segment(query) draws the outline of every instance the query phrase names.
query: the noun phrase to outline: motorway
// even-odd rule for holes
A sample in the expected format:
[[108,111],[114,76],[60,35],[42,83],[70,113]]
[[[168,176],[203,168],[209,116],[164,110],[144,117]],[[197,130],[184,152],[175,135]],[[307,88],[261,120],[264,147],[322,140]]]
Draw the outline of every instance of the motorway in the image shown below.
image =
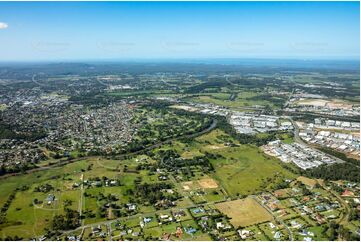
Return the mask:
[[291,99],[294,93],[295,89],[292,89],[292,91],[284,105],[283,108],[286,108],[288,106]]
[[[316,149],[307,143],[302,140],[299,136],[299,128],[295,121],[290,117],[288,116],[287,118],[291,121],[293,126],[294,126],[294,141],[300,144],[304,145],[313,150],[317,150]],[[343,163],[346,162],[341,159],[336,157],[329,154],[326,155],[330,157],[338,163]],[[320,152],[319,150],[316,151]]]
[[[315,148],[311,146],[307,143],[302,140],[299,136],[299,128],[295,121],[293,120],[291,116],[287,116],[287,117],[291,122],[294,127],[294,138],[295,142],[299,143],[300,144],[304,145],[314,150]],[[343,161],[343,160],[328,154],[327,155],[333,159],[338,163],[343,163],[346,161]],[[289,102],[292,97],[293,93],[294,93],[295,89],[293,89],[287,101],[284,106],[285,109],[288,106]]]

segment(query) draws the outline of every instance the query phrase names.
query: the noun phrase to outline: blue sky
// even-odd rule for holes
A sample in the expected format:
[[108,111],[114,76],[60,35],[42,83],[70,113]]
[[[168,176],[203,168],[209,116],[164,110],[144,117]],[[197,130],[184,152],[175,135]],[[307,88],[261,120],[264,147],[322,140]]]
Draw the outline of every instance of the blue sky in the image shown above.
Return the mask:
[[107,60],[145,58],[296,58],[333,59],[359,59],[359,43],[360,39],[359,2],[131,2],[0,2],[0,61],[63,60]]

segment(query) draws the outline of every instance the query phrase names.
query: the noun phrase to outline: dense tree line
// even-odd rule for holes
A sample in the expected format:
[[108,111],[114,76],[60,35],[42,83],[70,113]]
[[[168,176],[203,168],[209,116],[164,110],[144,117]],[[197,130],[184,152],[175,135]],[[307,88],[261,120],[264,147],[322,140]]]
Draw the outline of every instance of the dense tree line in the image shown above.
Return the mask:
[[360,183],[360,162],[357,160],[352,158],[348,158],[345,154],[326,147],[317,148],[326,153],[335,156],[347,162],[343,163],[338,163],[330,165],[323,165],[313,169],[304,171],[303,174],[311,176],[317,178],[321,178],[327,180],[346,180]]
[[252,97],[246,98],[247,100],[256,101],[263,101],[265,100],[270,102],[271,103],[275,104],[275,105],[280,107],[283,106],[286,101],[284,98],[284,97],[273,96],[272,94],[263,94],[261,95],[257,95]]
[[351,210],[349,216],[349,220],[359,221],[360,219],[360,211],[356,208],[351,208]]
[[6,223],[7,221],[6,217],[7,213],[8,210],[12,202],[15,198],[15,197],[17,190],[14,190],[9,196],[5,203],[3,205],[0,211],[0,224]]
[[218,116],[217,118],[218,124],[217,122],[218,128],[219,128],[228,134],[233,138],[237,140],[242,144],[254,144],[257,146],[261,146],[266,144],[269,142],[277,139],[277,133],[275,132],[269,132],[267,136],[261,136],[261,137],[254,135],[242,134],[237,132],[233,127],[233,126],[228,123],[225,117]]
[[324,118],[335,119],[341,121],[355,122],[359,122],[360,121],[360,117],[358,116],[333,116],[325,114],[321,114],[317,113],[317,114],[309,112],[298,112],[300,113],[294,112],[285,112],[283,113],[292,116],[295,121],[312,122],[313,122],[315,118]]
[[353,233],[347,228],[340,224],[334,223],[336,222],[331,221],[327,226],[323,226],[322,234],[330,239],[330,241],[340,240],[343,241],[360,241],[360,236],[354,233]]
[[50,184],[47,183],[42,185],[37,186],[34,188],[34,192],[42,192],[46,193],[52,190],[54,190],[54,187]]
[[1,123],[0,121],[0,139],[12,139],[19,140],[34,141],[43,138],[47,136],[47,132],[44,129],[34,130],[31,132],[15,132],[16,129],[17,128],[9,124]]
[[201,93],[206,91],[206,89],[213,88],[214,90],[214,88],[218,90],[222,87],[224,87],[230,85],[229,83],[224,81],[225,80],[209,80],[209,81],[199,84],[192,86],[188,88],[183,92],[186,93],[191,93],[189,94],[196,93]]
[[200,168],[204,173],[208,173],[214,171],[214,168],[210,160],[210,159],[214,159],[221,158],[221,155],[213,154],[206,152],[204,156],[196,156],[190,159],[185,159],[180,157],[178,153],[174,150],[161,150],[157,155],[156,159],[160,160],[156,166],[152,169],[160,168],[165,169],[169,172],[175,172],[183,175],[189,178],[194,176],[193,169],[196,166]]
[[245,77],[241,77],[243,78],[235,78],[231,80],[232,82],[240,87],[244,88],[248,90],[259,90],[264,88],[268,86],[279,86],[279,83],[273,78],[269,78],[265,77],[261,79],[253,79]]
[[360,166],[360,162],[359,160],[347,157],[347,155],[343,153],[339,152],[336,150],[326,147],[319,147],[318,149],[323,152],[331,155],[341,159],[354,165],[359,167]]
[[338,164],[326,165],[322,165],[318,167],[304,171],[303,172],[304,175],[316,178],[319,178],[327,180],[345,180],[355,182],[360,182],[360,176],[359,169],[357,166],[347,163],[336,163]]
[[52,229],[55,230],[65,230],[74,229],[80,225],[80,216],[78,212],[74,210],[67,208],[65,210],[65,215],[61,214],[57,215],[54,216],[52,222]]
[[[351,84],[351,83],[344,85],[345,89],[343,90],[339,90],[335,91],[334,89],[325,87],[326,88],[315,88],[303,87],[303,91],[304,90],[308,93],[322,95],[326,96],[330,98],[338,98],[343,100],[348,99],[353,97],[355,98],[359,98],[359,89]],[[337,81],[340,82],[340,80]]]
[[5,166],[4,164],[0,164],[0,176],[11,173],[24,172],[32,168],[36,167],[36,165],[32,163],[20,163],[22,164],[17,164],[10,166]]
[[5,241],[18,241],[23,240],[23,237],[21,237],[17,235],[13,236],[14,237],[10,236],[6,236],[4,240]]
[[88,93],[82,93],[78,95],[74,95],[69,98],[69,101],[73,103],[85,105],[106,105],[112,102],[112,98],[107,96],[103,95],[103,92],[100,90],[96,91],[92,91]]
[[172,194],[164,192],[161,190],[168,189],[172,189],[173,185],[169,183],[159,182],[161,183],[154,183],[150,184],[146,183],[142,184],[135,184],[135,189],[133,192],[135,197],[141,200],[140,202],[152,204],[154,204],[158,202],[159,201],[167,199],[168,200],[173,201],[178,199],[179,195],[176,193]]

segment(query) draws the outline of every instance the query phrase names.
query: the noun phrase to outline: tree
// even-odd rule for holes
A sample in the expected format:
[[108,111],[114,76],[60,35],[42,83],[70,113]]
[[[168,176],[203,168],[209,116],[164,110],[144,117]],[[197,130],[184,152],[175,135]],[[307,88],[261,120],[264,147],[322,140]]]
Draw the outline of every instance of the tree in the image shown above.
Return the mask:
[[56,215],[53,217],[52,224],[52,228],[55,230],[66,230],[73,229],[79,226],[80,225],[79,220],[80,220],[80,216],[78,212],[74,210],[67,208],[65,210],[65,215]]
[[264,109],[264,113],[268,115],[269,115],[273,114],[273,110],[270,105],[267,104]]

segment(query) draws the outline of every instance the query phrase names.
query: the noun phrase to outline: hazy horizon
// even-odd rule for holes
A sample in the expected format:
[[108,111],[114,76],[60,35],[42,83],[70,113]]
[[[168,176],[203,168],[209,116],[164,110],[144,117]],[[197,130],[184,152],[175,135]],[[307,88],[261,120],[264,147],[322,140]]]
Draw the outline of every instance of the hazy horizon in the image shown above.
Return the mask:
[[0,2],[0,62],[9,61],[87,61],[91,60],[114,61],[149,59],[218,59],[222,58],[263,59],[305,59],[344,60],[348,59],[359,60],[359,2],[131,2]]

